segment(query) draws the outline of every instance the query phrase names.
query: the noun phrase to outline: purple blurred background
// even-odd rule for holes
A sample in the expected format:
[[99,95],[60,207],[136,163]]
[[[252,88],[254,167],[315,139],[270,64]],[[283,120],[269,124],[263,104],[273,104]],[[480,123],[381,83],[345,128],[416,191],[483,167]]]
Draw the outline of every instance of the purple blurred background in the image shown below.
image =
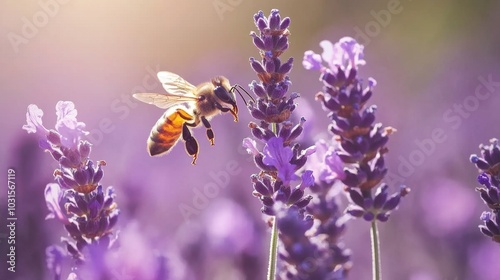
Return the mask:
[[[500,135],[497,119],[500,102],[500,34],[500,1],[472,1],[465,5],[450,1],[430,2],[389,0],[385,1],[272,1],[219,0],[201,1],[102,1],[42,0],[29,2],[3,1],[0,5],[0,40],[1,146],[2,183],[6,181],[8,167],[16,168],[17,192],[17,279],[48,279],[44,256],[45,247],[59,241],[65,230],[55,220],[43,221],[47,211],[43,195],[44,186],[51,181],[55,163],[37,147],[36,137],[21,130],[28,105],[34,103],[44,110],[44,125],[50,129],[55,123],[55,104],[60,100],[73,101],[78,109],[78,119],[86,123],[94,146],[91,158],[106,161],[104,186],[114,185],[121,213],[119,227],[123,235],[124,251],[136,258],[120,260],[144,279],[148,276],[147,267],[136,264],[156,254],[166,254],[175,279],[263,279],[267,265],[268,229],[259,209],[260,204],[251,194],[249,175],[257,170],[241,147],[241,140],[250,134],[247,125],[251,118],[240,100],[240,122],[235,124],[228,114],[212,120],[217,145],[210,147],[203,129],[194,129],[201,151],[195,167],[180,144],[167,157],[149,158],[145,142],[153,125],[163,112],[159,109],[130,99],[133,92],[164,92],[156,78],[156,71],[165,70],[177,73],[195,85],[221,74],[244,87],[257,77],[248,64],[248,57],[259,55],[248,34],[255,29],[252,17],[259,9],[267,15],[273,7],[292,19],[289,50],[282,57],[295,57],[291,90],[302,94],[296,116],[303,115],[307,120],[306,134],[301,140],[306,146],[329,136],[326,130],[328,119],[313,96],[321,89],[317,73],[304,70],[301,64],[303,52],[310,49],[320,53],[319,41],[326,39],[336,41],[344,36],[352,36],[365,46],[366,66],[361,69],[361,76],[378,80],[373,99],[378,106],[378,120],[399,130],[389,141],[390,152],[386,158],[392,176],[389,181],[394,189],[402,182],[413,189],[390,221],[380,227],[384,279],[430,280],[435,279],[500,279],[500,248],[478,232],[479,216],[485,208],[475,191],[477,171],[468,161],[469,154],[479,152],[478,145]],[[370,279],[369,223],[352,220],[344,240],[353,251],[352,279]],[[5,241],[2,237],[0,279],[15,279],[5,268]],[[215,184],[219,187],[207,201],[196,200],[197,193]],[[197,206],[188,223],[179,209]],[[1,211],[5,214],[6,188],[0,190]],[[479,86],[489,80],[495,81],[489,87]],[[428,140],[440,131],[439,141]],[[227,173],[229,184],[220,183]],[[5,238],[6,229],[2,224],[0,232]]]

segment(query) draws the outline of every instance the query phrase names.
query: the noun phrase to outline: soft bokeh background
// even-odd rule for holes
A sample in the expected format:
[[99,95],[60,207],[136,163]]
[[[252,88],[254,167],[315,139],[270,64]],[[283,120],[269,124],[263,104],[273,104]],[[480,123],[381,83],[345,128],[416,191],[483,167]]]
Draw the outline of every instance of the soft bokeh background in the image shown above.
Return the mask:
[[[301,141],[307,144],[326,136],[327,117],[313,97],[321,87],[317,73],[305,71],[301,65],[303,51],[310,49],[321,52],[318,43],[324,39],[336,41],[343,36],[353,36],[365,45],[366,65],[361,71],[361,76],[377,78],[378,83],[373,100],[378,106],[378,120],[399,130],[389,141],[388,166],[394,175],[391,181],[395,189],[402,182],[413,189],[388,224],[381,225],[383,279],[500,279],[500,248],[478,232],[479,216],[485,208],[474,189],[477,172],[468,161],[469,154],[478,152],[478,144],[500,136],[498,116],[500,86],[494,84],[489,98],[474,103],[474,93],[481,79],[500,81],[500,16],[500,2],[490,1],[352,1],[253,1],[246,0],[164,1],[111,1],[41,0],[37,1],[3,1],[0,5],[0,49],[1,135],[0,141],[2,182],[0,197],[3,218],[5,213],[7,168],[15,167],[17,184],[17,279],[41,279],[47,276],[43,251],[48,244],[57,243],[64,232],[56,220],[43,221],[46,213],[43,191],[55,167],[49,156],[38,149],[35,137],[22,130],[27,105],[33,102],[45,111],[44,124],[51,128],[55,122],[55,103],[61,99],[76,102],[79,120],[86,122],[94,148],[91,158],[106,161],[104,185],[114,185],[122,212],[119,225],[129,254],[138,260],[165,253],[176,277],[190,279],[264,279],[267,259],[268,232],[259,210],[259,202],[251,196],[250,174],[256,170],[240,147],[241,140],[248,135],[249,114],[242,105],[239,123],[234,123],[229,115],[212,120],[217,145],[210,147],[202,129],[195,130],[201,150],[197,166],[192,166],[181,145],[177,146],[168,157],[150,158],[145,151],[145,141],[152,126],[162,114],[162,110],[131,100],[131,93],[139,91],[162,91],[154,73],[160,70],[174,71],[195,84],[220,74],[244,86],[256,78],[248,64],[249,56],[259,56],[248,35],[254,28],[252,15],[259,10],[280,9],[282,15],[292,17],[290,47],[284,58],[294,56],[295,66],[291,73],[292,89],[302,95],[297,113],[308,118],[307,134]],[[371,273],[368,223],[351,221],[344,243],[354,251],[351,279],[369,279]],[[207,201],[193,200],[197,193],[228,171],[233,171],[228,184]],[[419,143],[429,138],[437,128],[446,136],[442,143],[434,143],[425,156],[418,158]],[[5,270],[5,240],[1,238],[1,279],[16,279]],[[204,204],[190,216],[193,223],[188,223],[180,208],[194,207],[193,203]],[[391,4],[396,6],[399,13],[381,17]],[[132,259],[124,262],[130,270],[141,269]],[[40,3],[52,3],[50,15],[43,11]],[[5,238],[6,226],[0,226],[0,232]],[[35,21],[35,30],[24,27]],[[461,115],[456,106],[466,106]],[[189,272],[188,266],[196,267],[197,272]],[[192,260],[186,264],[181,256]]]

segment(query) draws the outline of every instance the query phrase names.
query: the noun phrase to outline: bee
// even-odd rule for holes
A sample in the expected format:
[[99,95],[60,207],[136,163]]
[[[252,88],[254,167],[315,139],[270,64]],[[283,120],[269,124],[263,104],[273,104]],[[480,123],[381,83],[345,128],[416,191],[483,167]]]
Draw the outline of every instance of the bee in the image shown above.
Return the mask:
[[236,87],[239,87],[249,95],[241,86],[237,85],[231,86],[228,79],[222,76],[215,77],[211,81],[195,86],[188,82],[178,75],[167,71],[160,71],[157,75],[167,94],[151,93],[139,93],[133,94],[134,98],[142,102],[153,105],[166,110],[153,127],[147,142],[147,146],[150,156],[158,156],[166,154],[173,148],[182,136],[187,154],[192,157],[192,164],[195,165],[198,155],[199,149],[197,140],[193,136],[190,129],[199,126],[201,123],[206,129],[206,134],[211,145],[214,145],[214,140],[215,136],[209,121],[212,117],[220,113],[229,113],[234,117],[234,121],[238,122],[238,109],[234,92],[236,91],[243,97]]

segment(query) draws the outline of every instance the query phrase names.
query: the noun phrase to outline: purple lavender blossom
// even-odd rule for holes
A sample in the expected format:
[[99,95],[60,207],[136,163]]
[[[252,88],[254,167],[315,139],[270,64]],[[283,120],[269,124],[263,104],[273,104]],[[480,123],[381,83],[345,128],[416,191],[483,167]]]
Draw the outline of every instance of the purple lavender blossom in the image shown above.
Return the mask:
[[62,247],[55,245],[53,245],[46,248],[46,260],[48,269],[54,274],[55,278],[56,279],[60,279],[62,270],[62,264],[65,257],[66,259],[66,253]]
[[280,257],[286,262],[282,264],[281,275],[282,279],[346,279],[348,271],[350,267],[350,251],[337,244],[331,240],[325,240],[324,234],[319,234],[311,236],[307,233],[314,229],[313,225],[314,221],[313,216],[306,214],[295,206],[290,207],[281,207],[277,212],[277,223],[283,245],[280,249]]
[[43,136],[46,136],[49,132],[43,125],[42,119],[43,115],[43,111],[33,104],[32,104],[28,106],[28,111],[26,115],[26,118],[27,124],[22,127],[24,129],[29,133],[38,133]]
[[293,180],[299,179],[295,172],[295,165],[290,162],[293,156],[292,148],[283,145],[283,139],[278,137],[274,137],[269,139],[264,148],[263,151],[264,156],[262,160],[263,163],[269,166],[274,166],[276,169],[278,178],[285,184],[289,184]]
[[62,210],[61,203],[63,200],[64,193],[58,183],[48,183],[45,189],[45,200],[48,208],[50,212],[46,217],[46,219],[50,219],[54,218],[58,219],[61,223],[66,224],[70,222],[66,214]]
[[[254,196],[258,197],[263,204],[262,212],[269,215],[275,215],[273,204],[278,201],[303,208],[310,202],[311,196],[304,196],[304,188],[310,185],[311,171],[310,176],[300,177],[297,173],[305,164],[309,155],[314,154],[315,148],[302,149],[299,144],[292,143],[302,132],[305,119],[301,119],[296,125],[289,119],[296,106],[294,100],[300,96],[296,93],[287,95],[290,84],[289,73],[292,67],[293,59],[291,58],[282,64],[280,57],[289,45],[288,39],[290,19],[286,18],[282,19],[278,10],[272,10],[268,18],[261,11],[254,15],[254,22],[260,33],[251,32],[251,36],[255,45],[259,50],[262,61],[257,61],[254,57],[250,58],[250,65],[257,74],[259,81],[252,81],[249,86],[258,99],[248,102],[249,113],[259,122],[251,122],[249,126],[255,139],[263,144],[260,149],[255,140],[249,138],[243,139],[243,145],[254,158],[255,163],[262,171],[251,176],[254,187]],[[295,187],[291,186],[294,182],[298,182]]]
[[77,115],[77,111],[74,106],[73,102],[67,101],[59,101],[56,106],[56,111],[57,119],[55,127],[61,136],[61,145],[74,150],[80,143],[80,140],[83,135],[88,135],[89,132],[85,131],[85,123],[77,121],[76,117]]
[[[85,124],[76,120],[77,110],[72,102],[59,101],[56,106],[57,121],[55,130],[45,128],[42,123],[43,111],[33,104],[28,106],[27,124],[22,127],[30,133],[36,133],[39,137],[40,147],[51,154],[54,159],[59,162],[59,168],[54,171],[56,183],[51,183],[46,186],[45,195],[47,206],[50,212],[46,218],[55,218],[62,223],[69,234],[69,238],[63,238],[67,253],[74,260],[75,264],[91,263],[93,267],[100,267],[101,269],[94,272],[94,277],[101,278],[109,276],[102,259],[107,250],[111,247],[117,237],[112,228],[117,224],[119,212],[115,199],[115,194],[110,186],[105,192],[100,184],[103,174],[104,161],[99,161],[96,167],[89,157],[91,150],[91,143],[81,139],[89,133],[84,130]],[[48,267],[56,273],[60,273],[59,260],[62,256],[55,247],[50,247],[47,252]]]
[[288,38],[289,32],[287,28],[290,23],[290,18],[283,18],[282,20],[278,10],[272,10],[270,15],[267,19],[261,11],[254,15],[254,21],[261,34],[251,33],[254,44],[260,51],[262,61],[257,61],[254,57],[250,58],[250,63],[259,78],[260,82],[252,81],[250,85],[251,90],[255,93],[258,98],[256,102],[249,102],[249,108],[250,112],[254,118],[270,123],[281,123],[289,119],[291,112],[295,109],[296,105],[293,100],[299,96],[296,94],[291,94],[288,98],[286,96],[290,83],[288,75],[292,67],[293,61],[292,57],[283,64],[279,57],[289,47]]
[[[356,42],[353,38],[344,37],[334,44],[329,41],[322,41],[319,45],[323,48],[323,52],[320,56],[312,51],[305,51],[303,65],[308,70],[317,70],[321,72],[320,79],[323,83],[323,91],[316,96],[317,100],[321,102],[324,110],[329,112],[328,116],[332,121],[328,130],[335,135],[335,142],[339,144],[333,147],[339,159],[344,163],[343,176],[338,176],[346,187],[352,203],[347,212],[355,217],[362,217],[369,222],[375,219],[386,222],[392,210],[399,206],[400,198],[408,194],[409,188],[401,187],[400,191],[390,196],[388,194],[388,186],[382,182],[387,172],[384,160],[384,155],[388,150],[386,146],[389,136],[396,130],[390,127],[384,127],[379,123],[375,123],[376,105],[367,106],[376,82],[373,78],[368,79],[368,86],[364,87],[362,79],[357,77],[358,67],[365,64],[363,51],[364,47]],[[375,196],[371,193],[373,188],[377,188]],[[328,65],[323,66],[320,57]]]
[[490,145],[485,145],[481,144],[479,147],[481,151],[481,157],[475,154],[470,156],[470,160],[478,169],[481,173],[477,178],[478,183],[482,186],[476,188],[476,191],[480,193],[481,198],[491,211],[482,213],[481,218],[484,224],[479,226],[480,231],[485,235],[489,237],[494,241],[500,243],[500,218],[498,213],[500,212],[500,147],[497,139],[490,139]]
[[334,181],[339,179],[341,180],[345,178],[344,168],[344,164],[336,153],[334,145],[329,145],[325,140],[321,139],[315,143],[316,153],[310,157],[307,167],[313,171],[318,183],[323,182],[329,185],[333,183]]
[[485,235],[489,237],[494,241],[500,243],[500,218],[498,214],[499,213],[491,212],[483,212],[481,216],[481,220],[482,220],[484,224],[479,226],[480,231]]
[[314,277],[309,279],[346,279],[352,264],[350,258],[351,254],[350,250],[345,248],[342,238],[346,230],[346,224],[350,217],[346,214],[342,213],[340,206],[341,181],[345,176],[343,171],[344,165],[340,158],[335,151],[335,147],[329,145],[325,140],[321,140],[316,143],[316,153],[311,156],[311,160],[306,164],[306,168],[312,169],[316,174],[314,183],[310,188],[313,198],[306,208],[307,213],[315,220],[315,224],[309,231],[310,240],[320,248],[330,248],[322,252],[323,265],[316,264],[322,269],[315,270],[307,276]]
[[[314,184],[313,170],[302,170],[308,159],[315,151],[315,146],[304,149],[294,141],[303,132],[304,117],[296,125],[290,118],[297,105],[295,101],[300,95],[296,93],[287,94],[291,83],[288,74],[292,68],[294,58],[290,58],[282,64],[280,57],[289,46],[288,42],[290,19],[286,18],[282,19],[279,11],[274,9],[267,18],[261,10],[254,15],[254,22],[260,33],[251,32],[253,43],[259,49],[261,61],[250,57],[250,64],[260,81],[253,81],[249,84],[250,88],[255,94],[257,99],[248,103],[248,109],[256,121],[249,124],[254,139],[247,138],[243,140],[243,145],[254,158],[255,164],[261,170],[251,176],[254,190],[253,195],[260,199],[263,205],[261,211],[267,215],[274,216],[269,268],[269,277],[275,278],[276,256],[276,243],[278,231],[281,242],[280,258],[286,265],[281,264],[277,267],[283,270],[277,274],[284,274],[297,272],[299,263],[292,257],[294,248],[307,238],[304,229],[298,232],[288,231],[279,225],[281,217],[276,215],[288,209],[296,209],[295,212],[304,213],[305,208],[313,197],[305,194],[306,190]],[[310,254],[314,253],[313,247],[307,247],[311,249]]]

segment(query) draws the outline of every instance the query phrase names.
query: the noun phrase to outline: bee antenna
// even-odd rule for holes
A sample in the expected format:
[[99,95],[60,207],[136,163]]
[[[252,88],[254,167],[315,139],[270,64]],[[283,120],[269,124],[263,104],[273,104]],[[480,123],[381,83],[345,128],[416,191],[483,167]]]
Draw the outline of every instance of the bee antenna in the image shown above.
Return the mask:
[[253,96],[248,93],[243,87],[238,84],[236,84],[232,86],[230,90],[238,92],[238,93],[244,102],[244,103],[247,107],[247,102],[245,98],[244,98],[242,94],[238,89],[239,88],[244,91],[249,98],[254,102],[255,102],[255,100]]

